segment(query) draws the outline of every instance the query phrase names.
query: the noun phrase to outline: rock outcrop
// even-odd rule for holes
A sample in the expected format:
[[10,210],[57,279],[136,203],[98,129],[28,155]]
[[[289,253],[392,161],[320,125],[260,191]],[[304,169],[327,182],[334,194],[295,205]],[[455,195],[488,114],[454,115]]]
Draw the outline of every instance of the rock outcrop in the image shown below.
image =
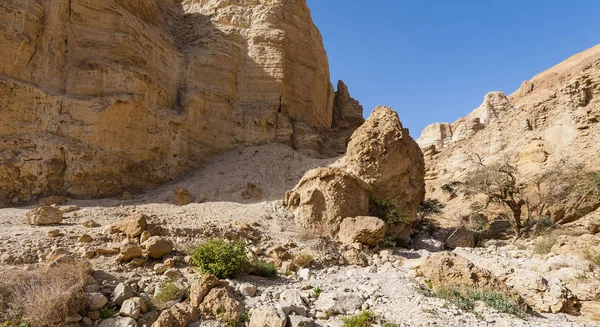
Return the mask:
[[7,0],[0,5],[0,51],[3,55],[0,77],[0,201],[6,204],[25,202],[44,195],[65,194],[75,197],[95,197],[121,194],[125,191],[147,188],[173,179],[196,167],[211,154],[241,145],[279,142],[302,147],[294,143],[297,126],[305,126],[304,134],[321,138],[321,132],[339,123],[345,126],[359,119],[357,104],[350,101],[344,86],[335,105],[333,88],[329,81],[328,61],[319,31],[312,22],[305,0],[208,1],[64,0]]
[[349,143],[346,158],[346,169],[366,182],[373,188],[373,196],[381,200],[391,200],[397,205],[399,210],[411,221],[415,219],[420,205],[424,198],[425,191],[424,178],[424,160],[423,155],[417,143],[411,138],[407,129],[403,128],[397,113],[388,107],[378,107],[372,113],[365,123],[354,132]]
[[[574,56],[523,83],[517,91],[507,97],[501,91],[487,94],[481,106],[465,117],[447,127],[444,123],[428,126],[417,141],[427,151],[426,162],[426,176],[428,197],[439,199],[446,203],[445,216],[461,217],[468,213],[468,201],[459,196],[448,200],[441,187],[456,181],[463,181],[465,176],[477,164],[476,155],[486,164],[506,160],[515,166],[520,175],[526,179],[557,167],[565,168],[564,158],[574,165],[584,163],[587,170],[597,171],[600,166],[600,145],[597,141],[600,135],[600,44]],[[584,213],[597,208],[600,203],[586,203],[586,208],[570,214],[568,201],[550,209],[549,217],[554,221],[567,222],[577,219]],[[441,223],[446,227],[457,226],[458,220],[447,219]]]

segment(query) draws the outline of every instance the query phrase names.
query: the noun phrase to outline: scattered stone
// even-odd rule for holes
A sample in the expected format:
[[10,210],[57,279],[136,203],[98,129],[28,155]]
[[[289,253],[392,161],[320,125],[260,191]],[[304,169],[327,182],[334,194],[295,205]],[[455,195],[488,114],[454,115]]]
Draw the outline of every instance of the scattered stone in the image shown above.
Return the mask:
[[124,283],[119,283],[115,288],[113,292],[111,297],[112,301],[113,302],[118,305],[121,306],[125,300],[132,298],[134,295],[134,290],[128,285]]
[[128,217],[123,220],[117,227],[118,230],[126,234],[130,238],[134,238],[141,235],[143,231],[147,229],[147,216],[143,214],[135,214]]
[[153,267],[153,270],[158,274],[163,274],[170,268],[166,266],[166,265],[158,263]]
[[476,244],[476,233],[463,227],[461,227],[454,230],[446,239],[444,243],[446,247],[452,249],[460,247],[474,247]]
[[138,327],[137,323],[134,318],[126,317],[118,317],[114,318],[109,318],[101,321],[98,327]]
[[355,294],[349,293],[322,293],[319,297],[315,303],[315,309],[318,311],[324,312],[328,314],[353,314],[355,311],[360,309],[362,305],[365,301],[361,296]]
[[119,313],[121,316],[135,318],[133,319],[138,319],[142,313],[147,312],[147,308],[146,303],[140,297],[136,297],[125,300],[122,305]]
[[88,243],[92,241],[92,237],[88,234],[85,234],[81,236],[78,240],[79,243]]
[[257,290],[256,286],[248,283],[242,283],[244,284],[240,284],[239,289],[240,293],[245,296],[250,297],[254,297],[256,294]]
[[140,236],[140,243],[142,243],[149,239],[152,236],[150,232],[148,231],[144,231]]
[[144,265],[146,261],[146,259],[142,257],[136,257],[132,259],[131,260],[129,264],[131,267],[136,268],[140,267]]
[[184,206],[193,202],[194,200],[193,196],[190,193],[187,189],[181,188],[174,188],[173,190],[175,203],[179,206]]
[[338,235],[338,237],[342,243],[346,244],[359,243],[374,246],[380,243],[384,238],[386,230],[386,226],[383,220],[376,217],[360,216],[353,218],[347,218],[342,221]]
[[203,316],[209,318],[217,319],[222,322],[237,321],[245,311],[245,306],[234,297],[229,287],[219,287],[211,289],[203,299],[199,307],[200,310]]
[[93,228],[100,227],[101,225],[93,220],[85,220],[82,224],[84,227],[89,228]]
[[92,311],[97,311],[103,308],[108,302],[107,298],[102,294],[100,293],[95,292],[93,293],[88,294],[89,302],[89,309]]
[[60,231],[57,229],[52,229],[47,232],[47,235],[51,237],[58,237],[60,235]]
[[122,262],[128,261],[132,259],[137,257],[141,257],[143,254],[143,249],[139,246],[135,244],[125,244],[120,247],[120,254],[117,258],[116,260]]
[[49,206],[44,206],[29,211],[26,215],[27,219],[27,223],[31,225],[47,225],[58,224],[62,222],[63,213],[58,208]]
[[315,326],[315,322],[313,319],[301,316],[294,315],[290,315],[289,317],[288,315],[288,325],[291,327],[313,327]]
[[221,281],[213,275],[204,275],[201,279],[193,284],[190,289],[190,304],[194,307],[198,308],[204,299],[204,297],[208,294],[210,290],[216,287],[226,287],[228,286],[227,282]]
[[257,308],[251,311],[251,317],[249,323],[249,327],[285,327],[286,325],[287,319],[284,313],[280,311],[273,307],[264,306],[264,307]]
[[171,253],[173,249],[173,242],[170,240],[160,236],[154,236],[147,239],[145,247],[147,252],[150,257],[155,259],[159,259],[166,255]]
[[186,303],[177,303],[162,312],[158,318],[152,325],[152,327],[169,327],[186,326],[199,318],[199,313],[197,309]]
[[310,280],[313,274],[311,270],[308,268],[304,268],[298,271],[298,276],[299,280]]
[[164,272],[164,275],[170,279],[173,280],[177,280],[183,277],[183,275],[180,270],[173,268],[171,268]]

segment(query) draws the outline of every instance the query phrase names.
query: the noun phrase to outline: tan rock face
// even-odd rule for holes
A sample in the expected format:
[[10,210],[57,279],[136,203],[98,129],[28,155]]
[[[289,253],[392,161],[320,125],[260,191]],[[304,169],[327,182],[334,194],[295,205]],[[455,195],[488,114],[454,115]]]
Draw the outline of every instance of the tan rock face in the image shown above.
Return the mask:
[[388,199],[394,202],[410,221],[415,218],[425,194],[424,175],[424,160],[423,155],[418,145],[410,136],[407,129],[403,128],[397,113],[388,107],[377,107],[363,125],[354,132],[348,145],[346,160],[346,169],[372,186],[374,196],[379,199]]
[[453,286],[479,288],[510,293],[512,292],[504,283],[499,280],[489,271],[478,267],[468,260],[460,256],[453,253],[440,253],[428,257],[421,266],[420,270],[425,279],[429,280],[435,292],[440,289]]
[[[428,198],[446,199],[442,186],[455,181],[463,181],[466,173],[474,167],[473,154],[478,154],[486,165],[507,159],[517,167],[521,176],[529,177],[561,165],[561,160],[566,159],[573,163],[584,163],[587,169],[597,171],[600,166],[600,129],[598,123],[600,119],[600,45],[573,56],[522,84],[519,90],[506,97],[500,91],[487,94],[481,106],[465,117],[450,125],[452,142],[448,142],[448,133],[434,133],[435,126],[426,128],[418,142],[424,147],[435,143],[437,151],[426,157],[426,175]],[[459,217],[469,212],[469,201],[459,197],[446,202],[445,217]],[[559,208],[552,208],[551,219],[561,219],[567,221],[579,218],[576,214],[561,218]],[[451,218],[441,222],[445,225],[452,225]]]
[[286,193],[284,203],[295,215],[297,223],[304,228],[311,229],[322,228],[324,232],[333,235],[338,231],[340,224],[345,217],[365,216],[368,212],[368,204],[370,188],[367,184],[353,175],[340,168],[326,167],[312,170],[306,173],[299,183],[293,190]]
[[347,244],[358,243],[375,246],[381,242],[384,238],[386,230],[386,225],[382,220],[376,217],[370,217],[366,216],[364,217],[346,218],[341,222],[338,237],[342,243]]
[[[173,179],[196,167],[211,154],[241,145],[274,142],[292,144],[295,124],[306,124],[311,132],[330,128],[333,122],[334,91],[329,81],[328,61],[319,32],[313,23],[305,0],[202,1],[64,0],[6,0],[0,8],[0,52],[3,56],[0,70],[0,175],[5,176],[0,183],[0,202],[18,203],[49,194],[62,194],[78,197],[94,197],[120,194],[124,191],[150,187]],[[357,107],[342,105],[336,108],[349,108],[341,113],[358,119]]]
[[145,247],[146,251],[150,257],[155,259],[159,259],[166,255],[171,253],[173,249],[173,242],[170,240],[163,237],[157,236],[151,236],[146,242]]

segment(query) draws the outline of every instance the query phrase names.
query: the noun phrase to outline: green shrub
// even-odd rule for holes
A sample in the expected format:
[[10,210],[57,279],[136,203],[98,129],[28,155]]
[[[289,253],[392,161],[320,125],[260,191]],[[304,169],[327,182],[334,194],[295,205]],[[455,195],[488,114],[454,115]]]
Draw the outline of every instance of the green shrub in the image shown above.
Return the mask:
[[245,326],[247,321],[249,321],[249,311],[246,310],[238,319],[234,320],[230,320],[225,323],[225,327],[243,327]]
[[385,223],[390,224],[399,224],[408,222],[406,215],[400,211],[395,203],[391,200],[387,199],[381,200],[371,197],[369,200],[369,215],[382,219]]
[[248,260],[246,256],[245,245],[242,241],[230,242],[223,239],[216,238],[210,240],[206,243],[199,246],[192,251],[191,256],[191,260],[192,264],[198,267],[203,273],[212,274],[219,278],[227,278],[232,277],[244,271],[248,264]]
[[376,319],[376,315],[371,311],[363,311],[356,315],[346,317],[342,319],[343,323],[343,327],[370,327],[374,323]]
[[100,314],[101,320],[103,320],[109,318],[114,317],[118,312],[107,306],[101,309],[100,310]]
[[499,292],[483,289],[461,288],[454,286],[440,289],[435,295],[451,303],[463,311],[473,311],[476,301],[481,301],[500,312],[511,314],[521,317],[525,315],[524,308],[507,295]]
[[250,264],[249,269],[249,274],[268,278],[273,278],[277,276],[277,268],[274,264],[262,262],[263,261],[255,261]]
[[315,287],[313,290],[315,294],[316,298],[319,298],[323,291],[320,287]]
[[179,299],[183,295],[184,291],[178,287],[172,282],[167,282],[160,287],[157,294],[154,296],[154,300],[159,304],[164,304],[171,301]]

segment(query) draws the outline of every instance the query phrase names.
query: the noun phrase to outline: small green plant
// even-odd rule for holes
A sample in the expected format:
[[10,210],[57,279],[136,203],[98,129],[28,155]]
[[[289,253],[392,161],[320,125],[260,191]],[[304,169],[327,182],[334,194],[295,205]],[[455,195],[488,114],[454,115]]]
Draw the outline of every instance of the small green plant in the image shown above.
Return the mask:
[[315,294],[316,298],[319,298],[320,296],[323,292],[323,291],[320,287],[316,287],[312,289]]
[[371,311],[362,311],[361,313],[352,316],[346,317],[342,319],[343,327],[370,327],[376,320],[376,314]]
[[154,300],[159,304],[164,304],[171,301],[175,300],[179,298],[183,295],[184,291],[178,287],[172,282],[167,282],[160,287],[157,294],[154,296]]
[[227,278],[232,277],[244,271],[248,265],[248,261],[246,254],[245,244],[241,241],[230,242],[220,238],[211,239],[206,243],[199,246],[192,251],[191,256],[191,260],[192,264],[198,267],[203,273],[212,274],[219,278]]
[[431,281],[430,280],[426,280],[424,281],[425,285],[429,288],[428,289],[432,290],[433,289],[433,285]]
[[277,268],[274,264],[262,262],[263,261],[257,261],[250,263],[250,264],[248,272],[249,274],[268,278],[275,278],[277,275]]
[[311,255],[307,254],[299,254],[293,259],[293,263],[294,265],[299,267],[304,268],[311,266],[315,261],[313,257]]
[[588,275],[584,272],[578,272],[574,277],[575,279],[580,280],[587,280],[589,279],[589,275]]
[[406,215],[399,210],[397,206],[393,201],[388,199],[379,200],[374,197],[369,198],[369,214],[372,216],[377,217],[381,219],[388,224],[399,224],[406,223],[407,219]]
[[118,312],[109,307],[105,307],[101,309],[100,310],[100,316],[101,320],[103,320],[109,318],[114,317]]
[[504,293],[483,289],[461,288],[455,286],[451,286],[438,290],[435,295],[443,299],[444,299],[458,308],[465,311],[472,312],[475,306],[475,301],[481,301],[500,312],[511,314],[522,317],[526,314],[522,306]]

